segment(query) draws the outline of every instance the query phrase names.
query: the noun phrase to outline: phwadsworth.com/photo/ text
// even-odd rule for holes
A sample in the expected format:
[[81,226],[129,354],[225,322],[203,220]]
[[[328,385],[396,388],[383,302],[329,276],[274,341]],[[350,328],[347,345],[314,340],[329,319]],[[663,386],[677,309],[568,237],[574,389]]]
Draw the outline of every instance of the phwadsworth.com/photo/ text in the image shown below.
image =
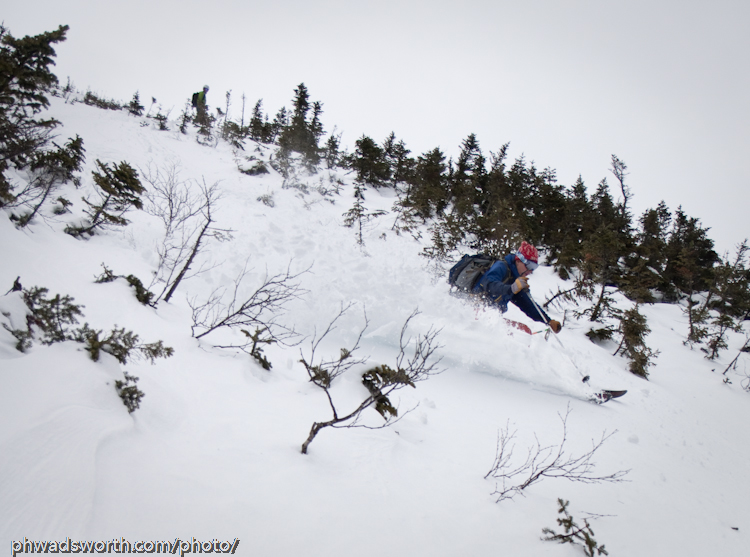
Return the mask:
[[223,541],[216,539],[204,541],[193,538],[189,541],[177,538],[173,541],[138,541],[132,542],[124,538],[107,541],[78,541],[67,538],[63,541],[48,541],[30,540],[24,537],[23,541],[11,541],[13,557],[26,554],[87,553],[126,554],[169,554],[183,556],[187,554],[214,553],[234,554],[239,545],[240,541],[237,537],[232,541]]

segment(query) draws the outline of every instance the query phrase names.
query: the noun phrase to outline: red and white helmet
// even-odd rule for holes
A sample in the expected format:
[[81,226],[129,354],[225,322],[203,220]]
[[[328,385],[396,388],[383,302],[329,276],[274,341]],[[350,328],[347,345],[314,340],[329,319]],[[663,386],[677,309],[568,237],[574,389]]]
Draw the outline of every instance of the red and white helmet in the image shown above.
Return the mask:
[[538,267],[538,262],[539,256],[537,248],[523,240],[516,254],[516,258],[520,260],[528,269],[532,271]]

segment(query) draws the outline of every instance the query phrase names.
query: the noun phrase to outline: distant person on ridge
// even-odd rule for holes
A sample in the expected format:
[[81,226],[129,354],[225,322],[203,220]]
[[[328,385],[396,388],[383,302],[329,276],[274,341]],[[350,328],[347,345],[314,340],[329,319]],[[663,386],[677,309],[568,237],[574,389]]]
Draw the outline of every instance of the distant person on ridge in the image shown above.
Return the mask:
[[506,312],[508,302],[511,302],[521,309],[526,315],[535,321],[549,324],[550,328],[557,334],[562,328],[561,323],[552,319],[540,308],[533,302],[528,292],[529,286],[527,277],[538,267],[538,250],[524,240],[516,253],[508,255],[494,263],[480,278],[472,290],[473,293],[482,295],[492,303],[499,306],[502,312]]
[[209,89],[209,85],[204,85],[202,91],[193,94],[192,99],[192,106],[197,109],[198,116],[205,115],[207,108],[207,101],[206,96]]

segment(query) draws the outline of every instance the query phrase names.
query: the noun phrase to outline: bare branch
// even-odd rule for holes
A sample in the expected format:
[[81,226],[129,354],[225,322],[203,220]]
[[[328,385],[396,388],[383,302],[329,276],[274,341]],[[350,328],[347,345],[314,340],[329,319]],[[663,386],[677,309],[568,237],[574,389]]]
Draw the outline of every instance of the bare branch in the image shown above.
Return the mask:
[[537,438],[533,446],[528,449],[526,458],[521,464],[511,465],[514,447],[513,441],[517,431],[510,432],[508,425],[499,432],[495,460],[485,479],[491,477],[500,482],[491,494],[497,496],[497,502],[513,498],[531,485],[540,481],[544,478],[563,478],[571,481],[585,483],[622,482],[629,470],[625,470],[603,475],[595,474],[594,455],[601,447],[616,431],[609,433],[603,432],[600,440],[592,443],[591,450],[577,457],[566,454],[565,445],[567,438],[567,421],[571,411],[569,404],[565,416],[559,415],[563,428],[562,438],[559,445],[542,447]]
[[[407,386],[415,387],[415,383],[441,371],[436,368],[440,360],[433,361],[435,351],[438,347],[436,342],[437,332],[431,329],[424,335],[420,335],[413,341],[406,333],[408,326],[418,312],[413,312],[406,321],[401,331],[395,370],[386,365],[378,365],[366,371],[362,376],[362,382],[369,394],[358,406],[344,416],[339,414],[330,391],[333,380],[353,367],[364,363],[367,358],[357,360],[353,356],[369,323],[365,314],[365,325],[359,334],[354,345],[350,350],[342,348],[338,357],[315,363],[315,354],[322,340],[335,329],[335,324],[352,305],[341,308],[339,313],[328,326],[321,337],[313,336],[309,359],[303,355],[301,361],[306,369],[311,381],[325,392],[333,417],[326,422],[314,422],[308,437],[302,446],[301,452],[306,455],[308,447],[320,430],[327,427],[342,428],[363,427],[371,429],[379,429],[391,425],[413,410],[413,408],[400,415],[397,409],[388,397],[395,391]],[[373,426],[359,423],[363,412],[372,406],[383,418],[384,422],[378,426]],[[406,349],[414,341],[414,353],[407,359]]]
[[144,196],[147,201],[145,209],[147,213],[157,217],[162,221],[165,229],[165,235],[169,237],[177,231],[185,226],[189,220],[200,214],[205,207],[205,200],[203,200],[192,191],[190,182],[181,180],[179,167],[176,163],[172,163],[161,170],[150,165],[145,169],[139,169],[144,182],[150,186]]
[[188,300],[192,313],[193,324],[191,328],[194,337],[200,339],[221,328],[264,327],[275,341],[280,342],[298,335],[294,330],[280,324],[275,320],[285,311],[285,305],[305,292],[297,281],[300,276],[309,271],[309,268],[293,275],[290,264],[285,272],[271,276],[265,275],[260,284],[249,296],[241,296],[241,291],[248,272],[247,262],[235,280],[231,292],[225,288],[215,289],[204,302],[198,303],[195,298]]
[[217,182],[209,186],[205,182],[196,186],[190,182],[181,180],[179,176],[179,167],[173,164],[162,170],[150,166],[142,172],[145,180],[150,186],[145,196],[147,200],[146,211],[161,220],[164,227],[163,239],[156,249],[159,260],[156,272],[149,288],[153,288],[158,283],[163,283],[163,289],[157,297],[157,301],[163,298],[167,302],[171,299],[181,282],[207,271],[216,266],[205,262],[197,265],[196,260],[210,238],[223,241],[231,238],[232,230],[215,227],[215,209],[221,197]]
[[310,355],[306,358],[301,350],[301,362],[305,367],[311,381],[323,389],[327,389],[333,380],[356,365],[365,364],[367,357],[359,359],[353,356],[354,352],[358,350],[363,335],[370,324],[365,311],[364,316],[365,323],[351,349],[341,348],[338,358],[323,359],[317,364],[315,364],[316,353],[320,344],[331,332],[335,330],[337,321],[343,317],[353,304],[349,302],[346,306],[342,305],[339,312],[328,325],[326,329],[320,337],[317,336],[317,331],[315,331],[311,340]]
[[406,331],[412,319],[420,313],[416,309],[407,319],[402,328],[399,340],[399,353],[396,359],[396,366],[398,370],[403,370],[411,382],[416,382],[424,380],[443,371],[437,368],[442,358],[431,361],[435,353],[441,346],[436,341],[440,331],[430,328],[425,335],[419,335],[414,343],[414,351],[412,357],[406,360],[406,349],[413,341],[412,337],[406,338]]

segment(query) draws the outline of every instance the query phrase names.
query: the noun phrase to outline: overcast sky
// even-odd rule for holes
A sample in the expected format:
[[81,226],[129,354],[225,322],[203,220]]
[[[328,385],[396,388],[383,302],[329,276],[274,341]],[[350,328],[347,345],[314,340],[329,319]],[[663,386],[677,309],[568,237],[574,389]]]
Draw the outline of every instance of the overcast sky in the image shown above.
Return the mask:
[[416,156],[438,146],[449,156],[455,156],[464,137],[475,132],[486,155],[510,141],[512,160],[522,154],[539,167],[556,169],[560,184],[572,185],[580,173],[591,193],[603,177],[616,184],[608,168],[613,153],[627,163],[636,214],[665,200],[672,211],[681,205],[690,216],[699,217],[722,252],[750,235],[746,214],[750,203],[750,3],[745,0],[515,0],[281,0],[267,1],[239,0],[23,0],[4,7],[3,21],[14,36],[35,34],[69,24],[68,40],[58,47],[56,74],[64,84],[68,77],[80,89],[128,102],[137,89],[145,105],[153,96],[174,118],[192,93],[210,84],[209,105],[224,107],[226,90],[233,91],[232,115],[239,116],[241,94],[246,94],[249,112],[259,98],[272,118],[281,106],[290,106],[295,86],[304,81],[312,99],[323,102],[323,123],[328,133],[335,127],[349,146],[364,133],[381,142],[392,130]]

